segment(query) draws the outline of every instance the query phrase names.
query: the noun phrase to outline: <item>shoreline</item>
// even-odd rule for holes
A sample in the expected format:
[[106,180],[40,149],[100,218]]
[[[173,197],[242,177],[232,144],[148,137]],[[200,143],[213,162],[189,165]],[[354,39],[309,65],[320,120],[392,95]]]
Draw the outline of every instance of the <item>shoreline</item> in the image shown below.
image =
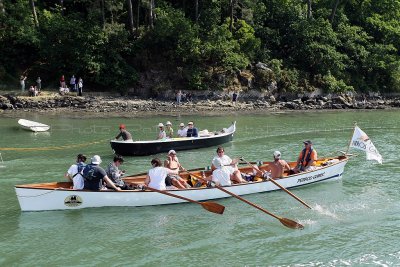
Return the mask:
[[137,117],[142,117],[158,115],[168,115],[172,116],[189,115],[194,113],[206,116],[212,116],[224,114],[256,114],[275,113],[340,111],[369,110],[397,110],[400,106],[400,99],[396,97],[391,98],[375,97],[364,98],[361,100],[354,97],[347,96],[327,97],[320,96],[308,97],[304,97],[291,100],[277,101],[274,97],[266,98],[243,98],[234,103],[229,99],[195,99],[189,102],[184,102],[178,106],[174,100],[154,99],[140,99],[135,97],[107,96],[97,96],[88,94],[82,97],[71,95],[63,95],[56,94],[33,97],[5,94],[0,96],[0,114],[5,115],[15,115],[24,114],[29,112],[77,115],[87,114],[105,116],[103,115],[111,116],[130,117],[133,115]]

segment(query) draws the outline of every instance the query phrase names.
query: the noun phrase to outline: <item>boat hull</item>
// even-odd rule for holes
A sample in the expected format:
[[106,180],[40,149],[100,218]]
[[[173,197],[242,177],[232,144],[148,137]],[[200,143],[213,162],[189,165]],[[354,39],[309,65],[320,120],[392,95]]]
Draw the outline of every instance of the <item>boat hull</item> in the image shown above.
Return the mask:
[[150,155],[160,153],[167,152],[172,149],[177,151],[182,150],[196,149],[206,147],[215,146],[232,141],[236,129],[235,126],[235,122],[229,127],[227,132],[222,134],[204,137],[182,138],[176,138],[161,140],[126,142],[128,141],[120,141],[114,140],[110,141],[111,147],[115,153],[124,156],[139,156]]
[[51,128],[48,125],[32,121],[23,119],[19,119],[18,122],[18,123],[23,129],[35,132],[44,132],[49,130]]
[[[85,191],[61,188],[56,189],[52,188],[46,188],[46,184],[41,184],[39,189],[33,185],[25,185],[15,186],[17,196],[22,211],[66,210],[99,207],[106,207],[129,206],[133,207],[159,205],[181,203],[186,201],[159,193],[150,191],[127,190],[125,191]],[[291,188],[303,186],[318,182],[341,179],[347,159],[345,159],[333,164],[318,169],[314,171],[292,175],[286,178],[277,180],[284,188]],[[182,190],[169,190],[171,193],[188,198],[199,201],[231,197],[217,188],[212,187],[210,188],[194,188]],[[269,181],[261,181],[244,184],[239,184],[223,187],[236,195],[243,195],[280,190],[276,185]]]

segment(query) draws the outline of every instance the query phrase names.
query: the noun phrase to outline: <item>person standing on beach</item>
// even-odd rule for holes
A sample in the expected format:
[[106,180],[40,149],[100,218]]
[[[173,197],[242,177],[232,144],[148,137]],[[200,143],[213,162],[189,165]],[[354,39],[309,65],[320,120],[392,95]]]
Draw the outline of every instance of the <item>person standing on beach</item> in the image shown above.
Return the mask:
[[41,91],[41,79],[39,76],[36,81],[37,90],[40,91]]
[[61,88],[65,88],[66,86],[65,82],[65,78],[63,74],[60,79],[60,86]]
[[21,91],[24,92],[25,90],[25,81],[27,78],[27,76],[21,75],[20,79]]
[[71,90],[75,92],[77,88],[76,87],[76,79],[74,75],[72,75],[71,79],[70,77],[70,82]]
[[83,79],[81,78],[79,78],[78,83],[78,96],[82,96],[83,88]]

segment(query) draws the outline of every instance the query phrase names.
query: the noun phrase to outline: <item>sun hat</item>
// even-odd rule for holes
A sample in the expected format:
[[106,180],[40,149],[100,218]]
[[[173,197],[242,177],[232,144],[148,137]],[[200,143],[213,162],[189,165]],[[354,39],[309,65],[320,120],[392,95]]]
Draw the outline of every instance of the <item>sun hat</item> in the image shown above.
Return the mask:
[[166,125],[172,125],[172,124],[169,120],[168,122],[167,120]]
[[121,129],[125,129],[127,127],[123,124],[120,124],[119,128]]
[[189,120],[188,125],[193,125],[193,123],[194,122],[190,121]]
[[174,150],[170,150],[168,153],[168,155],[172,154],[176,155],[176,151]]
[[219,158],[214,158],[212,162],[213,165],[217,168],[221,168],[223,166],[222,163],[221,159]]
[[102,161],[100,157],[101,156],[95,155],[91,158],[92,165],[93,164],[97,164],[97,165],[101,163]]
[[274,157],[275,158],[280,159],[281,155],[281,152],[280,151],[276,151],[273,153]]
[[307,140],[302,143],[306,144],[311,144],[313,143],[309,140]]
[[186,125],[184,123],[179,123],[181,124],[178,126],[183,127]]
[[158,126],[159,127],[164,127],[163,123],[159,123]]

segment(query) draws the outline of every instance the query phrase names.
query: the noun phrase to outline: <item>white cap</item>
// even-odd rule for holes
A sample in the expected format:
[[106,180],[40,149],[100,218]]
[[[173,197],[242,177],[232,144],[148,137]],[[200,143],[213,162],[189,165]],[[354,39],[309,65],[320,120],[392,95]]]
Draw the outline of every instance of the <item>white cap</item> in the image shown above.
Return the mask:
[[168,152],[168,156],[170,154],[175,154],[176,156],[176,151],[175,150],[171,150]]
[[281,152],[280,151],[276,151],[273,153],[274,157],[275,158],[280,159],[281,155]]
[[184,127],[186,125],[184,123],[180,123],[180,125],[178,126]]
[[93,164],[97,164],[97,165],[101,163],[102,161],[100,157],[101,156],[95,155],[91,158],[92,165]]
[[159,123],[158,126],[159,127],[164,127],[163,123]]
[[213,159],[212,163],[216,168],[220,168],[222,167],[222,163],[221,159],[216,157],[216,158]]
[[194,122],[190,121],[189,120],[188,125],[193,125],[193,123]]
[[170,121],[168,121],[167,120],[166,125],[172,125]]

